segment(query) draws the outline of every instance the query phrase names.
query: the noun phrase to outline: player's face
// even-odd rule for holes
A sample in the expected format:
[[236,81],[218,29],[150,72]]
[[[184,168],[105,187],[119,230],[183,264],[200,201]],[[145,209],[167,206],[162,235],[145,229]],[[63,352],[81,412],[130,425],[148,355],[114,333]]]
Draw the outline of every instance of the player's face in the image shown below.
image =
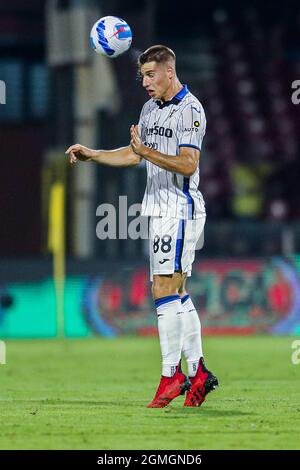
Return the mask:
[[149,62],[142,65],[140,70],[143,78],[143,86],[146,90],[151,98],[156,99],[164,99],[170,87],[172,76],[172,71],[168,64],[161,64],[154,62]]

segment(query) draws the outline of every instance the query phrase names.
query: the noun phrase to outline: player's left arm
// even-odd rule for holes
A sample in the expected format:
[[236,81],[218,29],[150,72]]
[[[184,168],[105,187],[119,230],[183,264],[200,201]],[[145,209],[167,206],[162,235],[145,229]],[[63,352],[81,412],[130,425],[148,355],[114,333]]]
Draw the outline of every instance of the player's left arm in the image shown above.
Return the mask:
[[168,171],[181,174],[187,177],[191,176],[195,172],[199,162],[200,154],[200,150],[194,147],[181,145],[178,156],[173,156],[165,154],[145,146],[142,142],[138,132],[138,126],[131,126],[130,130],[131,134],[131,139],[130,143],[134,152],[146,160]]

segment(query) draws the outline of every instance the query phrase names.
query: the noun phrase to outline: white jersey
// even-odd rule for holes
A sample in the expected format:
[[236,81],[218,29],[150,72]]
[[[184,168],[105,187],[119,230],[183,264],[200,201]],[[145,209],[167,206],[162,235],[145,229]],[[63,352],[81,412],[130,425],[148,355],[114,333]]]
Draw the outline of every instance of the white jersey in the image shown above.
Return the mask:
[[[206,130],[206,117],[202,106],[196,97],[185,87],[170,101],[161,103],[152,99],[146,102],[142,110],[139,122],[139,127],[141,138],[144,144],[155,150],[167,155],[174,156],[179,155],[180,147],[191,147],[201,150],[202,141]],[[146,160],[147,170],[147,184],[142,204],[142,216],[163,216],[185,219],[197,219],[205,216],[205,204],[201,193],[198,188],[200,176],[199,175],[199,166],[191,177],[184,177],[183,175],[165,170]]]

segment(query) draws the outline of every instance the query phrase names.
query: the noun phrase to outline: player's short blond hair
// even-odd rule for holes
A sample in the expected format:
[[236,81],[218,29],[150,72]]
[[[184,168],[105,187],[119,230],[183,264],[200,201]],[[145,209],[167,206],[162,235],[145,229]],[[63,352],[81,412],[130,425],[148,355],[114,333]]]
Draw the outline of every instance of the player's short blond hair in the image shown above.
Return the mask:
[[149,48],[141,54],[140,55],[138,59],[138,63],[139,67],[144,64],[148,62],[152,62],[153,61],[159,63],[165,63],[171,60],[175,62],[176,62],[176,56],[173,50],[163,45],[154,45]]

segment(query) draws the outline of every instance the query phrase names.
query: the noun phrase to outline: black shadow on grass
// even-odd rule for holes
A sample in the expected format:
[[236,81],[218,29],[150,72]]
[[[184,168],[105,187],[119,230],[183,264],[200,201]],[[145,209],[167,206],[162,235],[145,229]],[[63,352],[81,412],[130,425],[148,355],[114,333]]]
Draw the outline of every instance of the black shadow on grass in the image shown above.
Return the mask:
[[55,406],[67,405],[78,406],[103,406],[120,407],[124,408],[124,402],[114,401],[116,402],[100,401],[74,400],[46,399],[38,399],[26,400],[22,399],[8,400],[4,400],[2,399],[0,403],[3,402],[12,404],[15,403],[21,403],[35,405],[41,405],[48,406],[46,405]]
[[28,400],[20,399],[10,400],[1,399],[1,403],[20,403],[28,405],[29,404],[33,406],[76,406],[81,407],[86,406],[105,407],[122,408],[122,412],[126,407],[129,411],[133,406],[136,410],[145,410],[145,415],[150,416],[152,412],[152,418],[160,418],[163,416],[171,419],[175,419],[179,417],[185,417],[193,419],[204,417],[223,417],[252,416],[258,415],[255,412],[249,413],[235,410],[211,409],[200,407],[183,407],[181,408],[170,405],[162,409],[147,409],[144,401],[136,401],[133,403],[125,400],[121,401],[102,401],[74,400],[48,399],[42,398],[44,399],[34,399]]
[[193,417],[192,419],[199,417],[199,418],[206,417],[217,417],[215,418],[221,417],[234,418],[238,416],[254,416],[258,413],[250,413],[234,410],[212,409],[205,409],[197,407],[193,407],[187,408],[188,407],[178,408],[171,408],[170,406],[162,410],[164,414],[168,416],[168,418],[175,419],[179,417],[185,417],[189,418]]

